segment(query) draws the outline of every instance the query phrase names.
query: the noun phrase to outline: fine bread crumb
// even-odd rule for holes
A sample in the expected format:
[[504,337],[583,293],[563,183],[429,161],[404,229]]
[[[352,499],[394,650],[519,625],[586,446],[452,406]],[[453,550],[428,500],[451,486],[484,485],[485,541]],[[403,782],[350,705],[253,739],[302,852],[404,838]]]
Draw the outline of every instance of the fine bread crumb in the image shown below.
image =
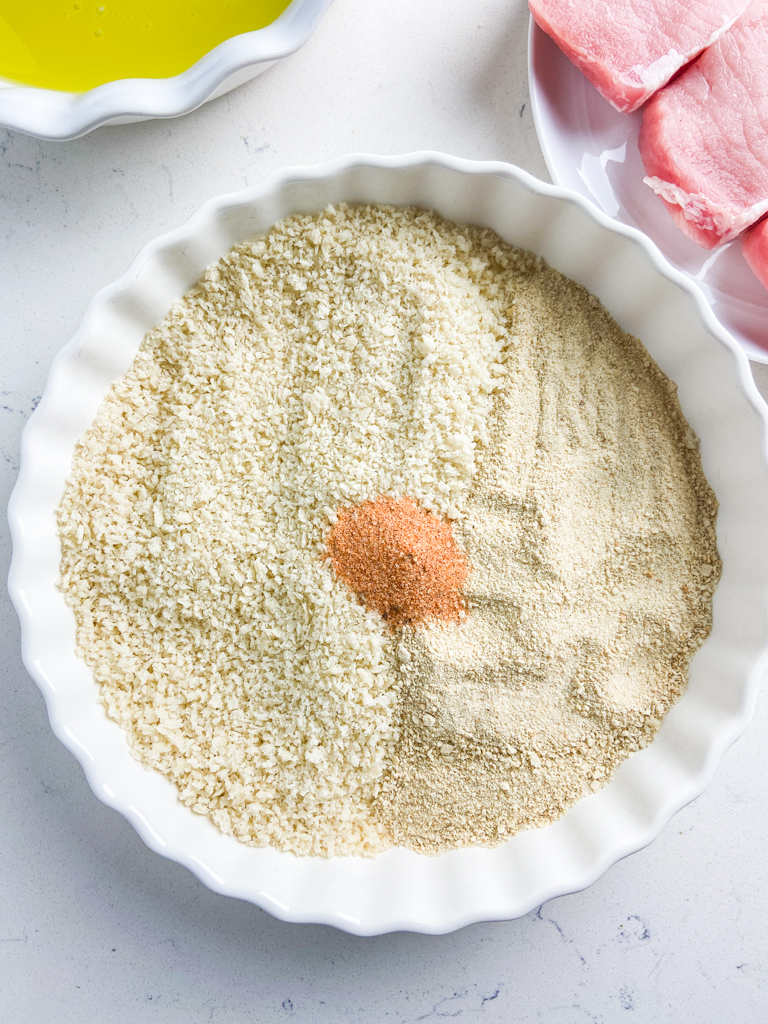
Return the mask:
[[470,844],[493,846],[519,831],[549,824],[581,797],[600,790],[627,756],[651,742],[664,716],[687,687],[689,660],[710,633],[713,592],[721,569],[713,526],[718,509],[673,387],[637,340],[625,334],[586,290],[545,266],[516,284],[515,344],[504,348],[505,375],[489,420],[489,439],[464,507],[459,536],[475,567],[464,593],[471,612],[464,624],[404,630],[401,639],[400,741],[376,803],[377,814],[397,843],[431,855]]

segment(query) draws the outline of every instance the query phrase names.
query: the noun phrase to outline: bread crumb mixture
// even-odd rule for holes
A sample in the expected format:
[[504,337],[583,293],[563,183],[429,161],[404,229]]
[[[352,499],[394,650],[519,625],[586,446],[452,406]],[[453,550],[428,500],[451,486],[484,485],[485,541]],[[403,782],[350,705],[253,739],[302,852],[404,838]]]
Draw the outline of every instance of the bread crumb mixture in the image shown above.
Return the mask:
[[[714,538],[715,503],[671,383],[586,291],[487,230],[457,226],[423,210],[331,206],[319,215],[288,217],[263,238],[237,247],[217,263],[145,339],[130,371],[113,386],[78,448],[58,518],[62,546],[61,587],[76,616],[78,650],[93,672],[107,713],[124,727],[135,756],[176,783],[182,801],[243,842],[306,854],[374,854],[396,843],[432,854],[464,844],[496,844],[516,831],[550,822],[581,795],[601,787],[623,757],[649,741],[686,684],[689,659],[710,631],[712,594],[721,571]],[[385,560],[422,542],[425,616],[390,600],[388,622],[334,560],[332,538],[378,501],[408,514],[375,555],[379,566],[355,564],[369,590]],[[451,549],[444,533],[419,536],[419,515],[456,536]]]

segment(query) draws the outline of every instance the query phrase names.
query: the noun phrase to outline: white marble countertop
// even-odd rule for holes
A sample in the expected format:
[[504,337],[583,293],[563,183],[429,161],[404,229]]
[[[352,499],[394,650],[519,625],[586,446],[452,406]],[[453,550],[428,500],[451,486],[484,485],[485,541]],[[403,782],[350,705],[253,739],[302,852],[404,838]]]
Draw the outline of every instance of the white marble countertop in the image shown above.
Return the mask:
[[[364,940],[318,926],[285,925],[252,906],[210,893],[186,870],[150,852],[125,821],[94,798],[79,767],[49,730],[43,699],[21,666],[18,622],[3,593],[0,635],[3,670],[0,700],[0,1019],[11,1024],[104,1024],[295,1021],[304,1024],[455,1019],[522,1024],[612,1024],[616,1021],[761,1024],[768,1019],[768,824],[765,762],[768,757],[768,710],[763,699],[747,734],[727,753],[706,793],[676,817],[650,847],[616,866],[586,892],[555,900],[517,922],[473,926],[439,939],[404,933]],[[4,504],[16,479],[20,432],[42,391],[51,359],[74,330],[92,293],[121,274],[143,243],[178,224],[208,197],[252,184],[276,167],[324,160],[351,151],[394,153],[430,148],[466,157],[508,160],[547,178],[531,120],[526,80],[527,9],[523,0],[427,0],[397,4],[383,0],[338,0],[306,48],[246,86],[183,119],[103,129],[74,143],[47,143],[0,131],[0,340],[3,366],[0,407],[0,486]],[[5,576],[11,552],[7,526],[3,523],[0,546]],[[768,367],[755,367],[758,384],[768,396]]]

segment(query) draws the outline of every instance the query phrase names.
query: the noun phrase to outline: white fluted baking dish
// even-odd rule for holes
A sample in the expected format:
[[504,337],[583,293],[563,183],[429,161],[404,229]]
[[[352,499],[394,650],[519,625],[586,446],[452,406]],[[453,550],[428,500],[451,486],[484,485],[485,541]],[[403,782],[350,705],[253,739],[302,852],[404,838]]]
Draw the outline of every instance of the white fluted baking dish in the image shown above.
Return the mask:
[[[702,791],[725,748],[745,729],[768,658],[768,433],[764,405],[752,382],[746,357],[717,325],[701,296],[640,233],[609,220],[583,199],[503,163],[474,163],[431,152],[400,157],[351,156],[319,167],[280,171],[252,189],[209,201],[179,229],[147,245],[121,279],[95,296],[77,333],[55,359],[44,395],[23,434],[20,476],[8,508],[14,546],[9,588],[21,621],[24,661],[45,696],[54,732],[79,760],[97,797],[122,813],[152,849],[189,867],[209,888],[253,902],[285,920],[328,923],[361,935],[404,929],[440,934],[475,921],[514,918],[552,897],[585,888],[617,860],[647,845],[676,811]],[[56,588],[60,551],[54,520],[76,442],[90,424],[110,383],[127,370],[145,333],[202,274],[206,266],[241,241],[263,233],[280,218],[342,201],[411,204],[432,208],[450,219],[491,227],[508,242],[534,251],[599,297],[623,328],[640,337],[663,371],[677,383],[682,410],[700,438],[703,467],[721,505],[716,534],[724,570],[715,597],[712,635],[692,661],[689,689],[666,718],[652,746],[631,756],[603,790],[582,800],[554,825],[519,834],[495,849],[466,849],[431,858],[397,848],[375,858],[318,859],[243,846],[179,803],[174,785],[132,759],[122,729],[104,715],[91,673],[75,655],[74,617]]]
[[283,13],[270,24],[258,30],[231,37],[212,49],[183,73],[166,78],[137,78],[112,81],[82,93],[72,93],[26,86],[0,79],[0,126],[49,140],[67,140],[77,138],[103,125],[126,123],[155,118],[167,118],[185,114],[245,83],[303,46],[317,27],[333,0],[293,0]]

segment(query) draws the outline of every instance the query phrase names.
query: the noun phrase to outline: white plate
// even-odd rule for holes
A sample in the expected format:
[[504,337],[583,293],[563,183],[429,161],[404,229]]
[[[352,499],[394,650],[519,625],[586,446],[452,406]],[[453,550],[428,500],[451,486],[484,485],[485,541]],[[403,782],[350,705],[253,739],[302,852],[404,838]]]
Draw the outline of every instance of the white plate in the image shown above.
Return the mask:
[[[55,359],[44,394],[23,433],[20,475],[8,508],[14,548],[8,587],[22,625],[23,661],[45,696],[53,730],[80,762],[97,797],[127,817],[150,848],[186,866],[213,890],[250,901],[286,920],[327,923],[363,935],[403,929],[441,933],[478,921],[514,918],[553,897],[584,888],[620,859],[650,842],[675,812],[703,790],[723,752],[749,720],[768,652],[768,551],[764,539],[768,502],[768,426],[744,354],[718,327],[702,298],[641,233],[611,221],[585,200],[503,163],[475,163],[432,152],[396,157],[350,156],[319,167],[284,170],[245,191],[209,201],[178,229],[148,244],[121,279],[95,296],[77,332]],[[77,441],[89,426],[111,382],[127,371],[145,334],[202,274],[206,266],[243,240],[259,236],[287,214],[316,211],[343,200],[424,206],[456,221],[492,227],[508,242],[533,250],[598,296],[626,330],[642,338],[651,355],[678,386],[682,409],[700,438],[703,468],[721,505],[716,531],[724,571],[714,599],[713,633],[692,661],[688,691],[666,717],[653,744],[625,760],[605,789],[580,801],[553,825],[519,834],[495,849],[463,849],[432,858],[395,848],[373,859],[296,857],[288,853],[244,846],[180,803],[174,784],[132,759],[123,730],[105,716],[92,675],[75,653],[75,619],[56,586],[61,552],[54,520]]]
[[617,112],[535,23],[531,17],[529,35],[529,89],[535,126],[547,166],[554,182],[577,192],[598,205],[608,216],[646,232],[668,260],[701,288],[717,320],[742,346],[750,359],[768,364],[768,293],[744,261],[738,241],[709,253],[684,236],[650,188],[643,183],[644,170],[637,143],[642,111],[627,115]]
[[79,94],[20,85],[0,78],[0,126],[48,140],[66,140],[78,138],[103,125],[132,123],[153,118],[168,118],[185,114],[245,83],[303,46],[317,27],[333,0],[292,0],[280,16],[264,28],[231,37],[213,48],[183,73],[166,78],[140,78],[111,81]]

